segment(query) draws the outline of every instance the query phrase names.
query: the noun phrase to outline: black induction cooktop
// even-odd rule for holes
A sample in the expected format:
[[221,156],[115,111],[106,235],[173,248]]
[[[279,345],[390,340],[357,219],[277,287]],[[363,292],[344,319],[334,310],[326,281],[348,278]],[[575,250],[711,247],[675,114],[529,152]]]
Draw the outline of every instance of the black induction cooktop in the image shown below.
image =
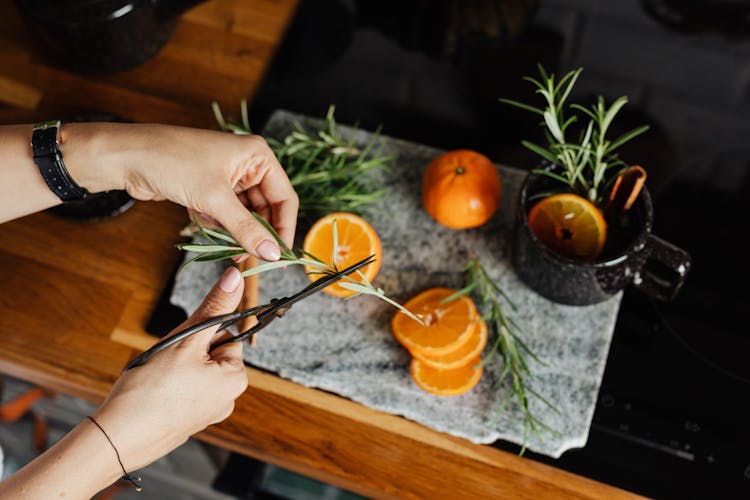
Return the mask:
[[[646,0],[638,1],[515,0],[498,1],[401,1],[304,0],[251,106],[251,119],[257,130],[277,107],[318,116],[335,103],[339,121],[373,129],[381,124],[386,134],[443,148],[475,148],[502,163],[528,168],[537,160],[519,145],[521,138],[535,139],[540,133],[535,118],[497,102],[498,97],[532,100],[531,89],[520,77],[535,73],[537,63],[560,73],[583,65],[584,71],[573,98],[583,103],[602,93],[608,100],[628,94],[630,102],[619,119],[624,129],[648,122],[652,131],[620,151],[624,159],[644,165],[649,171],[648,185],[655,198],[655,233],[692,253],[693,268],[681,295],[672,303],[654,302],[632,288],[625,291],[588,444],[555,460],[530,454],[532,458],[638,493],[662,498],[750,498],[750,292],[750,20],[750,9],[743,2]],[[499,442],[496,446],[517,452],[516,446]]]

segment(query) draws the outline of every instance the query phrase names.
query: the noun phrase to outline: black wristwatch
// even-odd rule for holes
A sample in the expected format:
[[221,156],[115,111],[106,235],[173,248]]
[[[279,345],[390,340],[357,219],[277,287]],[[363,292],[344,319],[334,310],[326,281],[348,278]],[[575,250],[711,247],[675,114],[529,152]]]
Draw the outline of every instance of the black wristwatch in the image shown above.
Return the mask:
[[84,198],[90,193],[80,186],[72,179],[65,166],[57,138],[61,122],[57,120],[40,123],[34,126],[31,143],[34,161],[46,183],[49,187],[63,202],[79,200]]

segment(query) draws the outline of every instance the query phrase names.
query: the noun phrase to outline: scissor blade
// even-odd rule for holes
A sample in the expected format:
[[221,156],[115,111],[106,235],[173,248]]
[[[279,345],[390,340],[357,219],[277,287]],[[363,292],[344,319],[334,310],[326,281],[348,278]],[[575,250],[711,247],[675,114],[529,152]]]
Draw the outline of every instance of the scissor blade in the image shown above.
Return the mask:
[[375,261],[374,254],[368,257],[343,270],[320,279],[312,283],[298,293],[286,298],[273,300],[264,311],[256,315],[258,323],[248,330],[236,336],[223,340],[211,347],[212,349],[230,342],[234,342],[243,341],[261,330],[275,319],[283,314],[295,303],[307,297],[320,291],[345,276],[360,269],[365,266]]
[[352,273],[360,269],[376,260],[374,255],[370,255],[370,256],[336,273],[329,275],[314,282],[309,285],[304,289],[288,299],[285,304],[286,307],[290,306],[294,303],[320,291],[339,280],[343,277]]

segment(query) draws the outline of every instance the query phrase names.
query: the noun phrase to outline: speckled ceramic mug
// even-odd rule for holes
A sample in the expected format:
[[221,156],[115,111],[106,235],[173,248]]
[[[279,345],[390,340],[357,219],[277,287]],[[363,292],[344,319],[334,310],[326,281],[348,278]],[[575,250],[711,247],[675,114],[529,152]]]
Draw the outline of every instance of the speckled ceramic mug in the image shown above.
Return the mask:
[[650,195],[645,187],[630,210],[637,223],[625,237],[621,247],[608,250],[597,262],[589,263],[576,261],[563,257],[546,246],[533,234],[528,224],[528,212],[536,201],[534,194],[545,191],[548,185],[548,177],[532,173],[524,180],[518,201],[514,233],[513,260],[516,271],[521,279],[536,292],[549,299],[559,303],[571,305],[587,305],[604,301],[630,284],[652,297],[668,301],[675,297],[684,283],[691,265],[691,259],[688,253],[652,234],[653,207]]

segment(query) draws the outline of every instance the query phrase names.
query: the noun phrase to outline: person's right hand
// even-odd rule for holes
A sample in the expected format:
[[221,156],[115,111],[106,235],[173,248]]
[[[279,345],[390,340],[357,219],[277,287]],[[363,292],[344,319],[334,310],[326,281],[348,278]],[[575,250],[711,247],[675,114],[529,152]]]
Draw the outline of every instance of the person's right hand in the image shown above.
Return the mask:
[[[222,421],[230,415],[234,407],[234,400],[246,389],[248,382],[242,356],[242,343],[228,343],[209,352],[216,331],[214,327],[189,337],[152,357],[148,362],[125,373],[114,385],[105,401],[94,416],[113,442],[128,472],[143,467],[182,444],[192,435],[202,430],[208,425]],[[239,271],[233,267],[229,267],[195,313],[175,331],[217,315],[235,311],[240,301],[244,286]]]

